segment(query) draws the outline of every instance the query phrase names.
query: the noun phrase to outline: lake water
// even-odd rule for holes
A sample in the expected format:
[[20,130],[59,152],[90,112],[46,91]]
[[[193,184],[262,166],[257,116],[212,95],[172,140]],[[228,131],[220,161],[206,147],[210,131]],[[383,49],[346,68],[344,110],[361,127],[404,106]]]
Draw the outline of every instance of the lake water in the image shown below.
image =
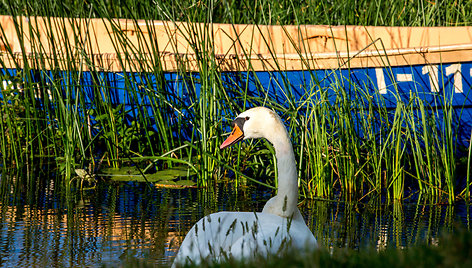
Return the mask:
[[[138,265],[170,266],[180,242],[194,223],[204,215],[219,211],[260,211],[272,194],[269,190],[250,188],[234,189],[229,185],[222,184],[214,189],[160,189],[137,183],[109,183],[101,181],[95,189],[74,193],[71,197],[56,189],[54,180],[43,180],[29,183],[18,176],[1,175],[0,222],[0,267],[55,267],[60,266],[115,267],[129,264]],[[459,224],[469,228],[471,213],[468,206],[461,203],[451,206],[420,204],[374,205],[321,201],[309,201],[302,204],[300,208],[309,226],[324,247],[347,247],[360,249],[370,247],[381,249],[389,247],[406,247],[417,244],[436,244],[439,233],[454,230]]]

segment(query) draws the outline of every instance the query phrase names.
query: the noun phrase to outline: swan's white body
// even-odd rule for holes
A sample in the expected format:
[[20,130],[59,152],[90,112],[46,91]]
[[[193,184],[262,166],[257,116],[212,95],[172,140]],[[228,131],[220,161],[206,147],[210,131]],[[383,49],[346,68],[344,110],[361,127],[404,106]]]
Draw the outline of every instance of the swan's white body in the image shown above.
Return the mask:
[[277,195],[270,199],[264,207],[262,212],[220,212],[206,216],[197,222],[188,233],[181,245],[173,266],[190,262],[197,264],[203,259],[208,259],[212,261],[219,261],[228,257],[240,259],[248,259],[260,255],[276,254],[283,250],[303,250],[310,251],[317,247],[317,241],[307,226],[297,206],[298,196],[298,184],[295,158],[289,136],[279,116],[271,110],[261,107],[257,107],[246,111],[239,115],[233,123],[234,127],[232,134],[220,147],[224,148],[242,139],[255,138],[265,138],[273,144],[276,153],[278,172],[278,190]]

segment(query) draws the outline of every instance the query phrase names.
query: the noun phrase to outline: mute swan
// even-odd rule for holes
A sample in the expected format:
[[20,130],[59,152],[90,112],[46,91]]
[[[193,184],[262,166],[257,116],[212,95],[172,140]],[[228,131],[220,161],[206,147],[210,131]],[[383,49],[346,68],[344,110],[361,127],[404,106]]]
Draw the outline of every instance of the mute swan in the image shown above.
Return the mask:
[[219,261],[229,257],[240,259],[247,259],[259,255],[277,254],[282,249],[311,250],[317,247],[317,241],[307,226],[297,206],[298,194],[298,185],[296,164],[291,142],[287,131],[279,116],[272,110],[262,107],[256,107],[241,113],[231,124],[233,129],[229,137],[220,145],[221,150],[241,140],[252,138],[265,138],[272,143],[276,153],[278,172],[278,186],[277,195],[270,199],[265,205],[262,212],[221,212],[208,215],[198,221],[191,229],[186,236],[173,263],[173,267],[187,263],[199,264],[202,259],[210,261]]

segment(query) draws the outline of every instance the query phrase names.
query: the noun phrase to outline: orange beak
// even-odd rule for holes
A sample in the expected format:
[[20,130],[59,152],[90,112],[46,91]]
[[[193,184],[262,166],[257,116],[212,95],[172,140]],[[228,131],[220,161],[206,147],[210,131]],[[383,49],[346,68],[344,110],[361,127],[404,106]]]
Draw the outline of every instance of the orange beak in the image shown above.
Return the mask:
[[237,124],[235,124],[233,129],[229,137],[220,145],[220,149],[223,149],[243,139],[244,135],[243,131],[241,130]]

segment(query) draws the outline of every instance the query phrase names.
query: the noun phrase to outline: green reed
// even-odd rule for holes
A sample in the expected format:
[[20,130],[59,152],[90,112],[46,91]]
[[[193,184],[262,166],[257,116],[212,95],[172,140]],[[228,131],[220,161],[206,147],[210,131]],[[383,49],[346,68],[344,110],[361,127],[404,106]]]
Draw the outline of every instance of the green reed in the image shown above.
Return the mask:
[[336,0],[328,2],[318,1],[304,1],[282,0],[278,1],[268,0],[253,1],[245,0],[240,1],[236,0],[221,1],[207,0],[201,1],[185,0],[177,2],[145,0],[136,1],[130,0],[103,1],[93,0],[80,2],[69,0],[60,1],[56,0],[42,0],[33,2],[25,0],[10,0],[0,3],[0,14],[20,14],[34,16],[46,16],[97,17],[135,18],[164,20],[185,21],[191,16],[194,22],[207,22],[209,12],[214,23],[251,24],[277,24],[281,25],[298,24],[343,25],[409,26],[437,26],[470,25],[472,18],[471,10],[472,5],[471,1],[412,1],[390,0],[373,2],[368,0]]
[[[281,79],[274,79],[283,103],[275,103],[252,69],[240,75],[254,76],[254,82],[243,77],[238,81],[223,81],[213,48],[212,22],[251,23],[280,23],[403,25],[412,17],[417,18],[407,25],[432,25],[467,24],[469,15],[460,12],[468,7],[469,3],[458,3],[456,12],[448,13],[428,3],[424,7],[408,1],[409,12],[398,11],[399,1],[385,1],[393,5],[391,9],[377,9],[367,1],[356,1],[357,5],[367,10],[355,17],[352,8],[343,8],[352,1],[339,1],[339,5],[328,7],[320,2],[300,6],[291,1],[281,1],[279,6],[269,2],[261,2],[258,8],[241,11],[250,4],[245,1],[231,1],[219,6],[210,1],[201,3],[207,10],[182,1],[171,7],[165,1],[144,7],[128,1],[120,1],[120,5],[113,6],[94,1],[69,5],[49,5],[57,2],[52,0],[41,6],[34,2],[30,8],[21,1],[12,1],[3,6],[3,13],[22,15],[21,5],[33,14],[57,17],[61,20],[48,19],[49,39],[53,48],[55,40],[78,40],[78,46],[66,46],[65,51],[55,51],[51,57],[35,56],[32,64],[13,74],[4,74],[2,80],[12,81],[2,88],[3,99],[0,108],[2,119],[0,145],[3,165],[19,167],[39,159],[53,157],[68,186],[75,168],[86,168],[93,174],[101,163],[113,167],[132,165],[142,166],[144,171],[164,169],[185,163],[190,169],[197,171],[197,184],[207,187],[222,179],[229,167],[233,167],[236,185],[244,185],[249,180],[276,177],[274,155],[268,142],[246,142],[237,150],[220,151],[218,147],[232,118],[247,107],[262,105],[275,109],[287,123],[298,160],[301,195],[307,198],[332,198],[338,189],[347,199],[356,200],[384,195],[391,201],[405,198],[405,184],[416,185],[422,195],[453,203],[460,191],[460,197],[469,196],[469,176],[466,189],[455,189],[457,150],[453,135],[453,112],[450,98],[444,95],[434,108],[425,103],[413,92],[407,100],[398,100],[397,108],[390,110],[374,103],[374,99],[382,101],[381,94],[370,95],[367,85],[359,85],[343,77],[335,77],[327,87],[317,82],[305,85],[305,95],[297,101],[293,96],[290,82],[281,71]],[[145,18],[199,22],[204,24],[191,23],[178,30],[189,34],[188,40],[196,54],[198,73],[186,71],[187,58],[183,57],[179,69],[172,78],[164,72],[160,62],[150,62],[142,51],[147,51],[156,58],[161,57],[157,43],[144,41],[147,36],[157,40],[150,20],[146,20],[146,33],[134,24],[137,42],[130,42],[125,34],[117,36],[114,40],[115,49],[126,53],[118,54],[119,65],[132,67],[130,73],[105,73],[96,67],[89,48],[91,33],[81,31],[79,27],[74,28],[75,36],[62,35],[66,22],[73,20],[64,16],[71,12],[81,17],[101,17],[110,24],[109,32],[122,32],[119,25],[110,20],[116,15],[133,19]],[[131,101],[126,105],[120,104],[113,93],[116,80],[122,81],[125,89],[123,97]],[[33,39],[34,55],[44,55],[44,44],[39,43],[38,33],[30,32],[28,38]],[[309,14],[321,10],[324,16],[300,16],[300,10]],[[256,95],[248,94],[249,83],[254,83]],[[308,76],[315,76],[308,62],[305,67]],[[22,33],[20,21],[16,19],[16,32]],[[390,20],[392,12],[399,20]],[[185,97],[173,89],[185,91]],[[83,62],[89,71],[84,73]],[[446,7],[449,3],[437,3]],[[3,36],[1,42],[8,43]]]

